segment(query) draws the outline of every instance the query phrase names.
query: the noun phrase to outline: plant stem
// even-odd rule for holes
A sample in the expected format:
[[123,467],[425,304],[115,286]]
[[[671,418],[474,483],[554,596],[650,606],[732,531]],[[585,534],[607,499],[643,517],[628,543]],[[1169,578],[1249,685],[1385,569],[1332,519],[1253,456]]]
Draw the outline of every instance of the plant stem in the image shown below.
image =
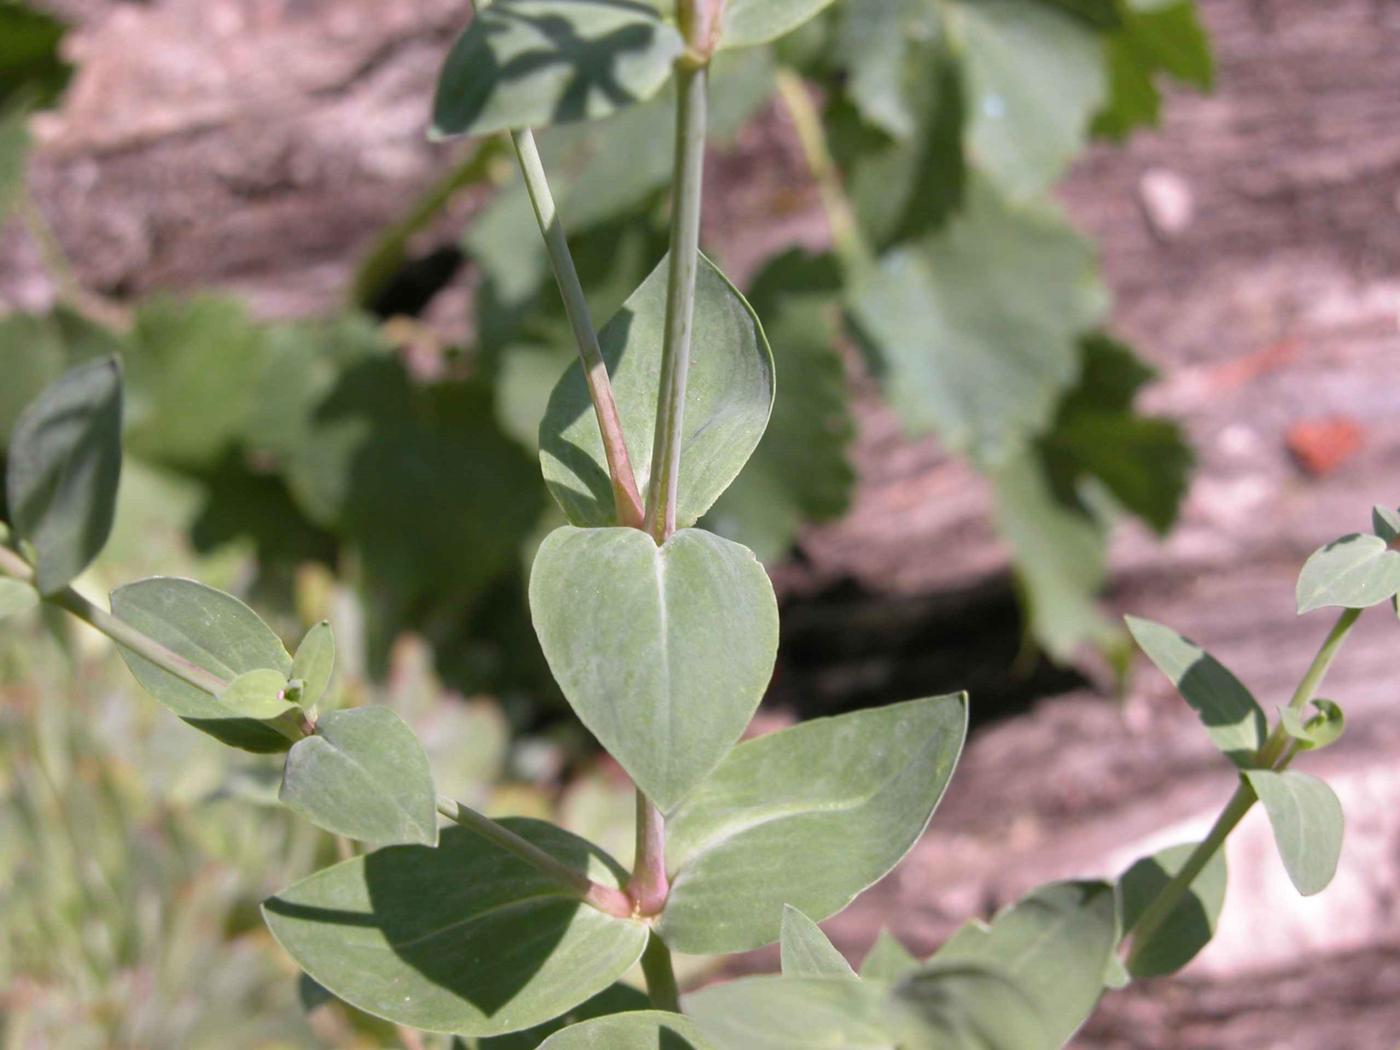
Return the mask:
[[833,249],[848,277],[862,272],[874,265],[874,254],[865,240],[843,186],[821,119],[805,81],[791,69],[782,68],[776,74],[777,89],[792,123],[810,171],[818,186],[827,218]]
[[564,863],[497,822],[453,800],[440,796],[437,800],[437,810],[440,814],[510,852],[550,877],[585,903],[607,914],[622,918],[633,918],[634,911],[631,899],[623,891],[594,882],[584,873]]
[[621,525],[640,528],[643,523],[643,505],[626,445],[619,413],[588,306],[546,176],[534,136],[528,128],[510,133],[530,200],[541,231],[581,359],[600,431],[613,488],[617,518]]
[[649,996],[654,1009],[680,1013],[679,994],[670,951],[653,930],[650,935],[641,962]]
[[629,884],[629,892],[636,905],[638,913],[645,916],[659,914],[664,907],[669,888],[665,864],[665,823],[663,814],[639,789],[636,793],[636,843],[634,872]]
[[[1196,846],[1185,863],[1142,913],[1136,923],[1123,934],[1132,933],[1133,941],[1126,960],[1130,967],[1183,898],[1194,881],[1256,801],[1256,796],[1247,781],[1242,780],[1203,841]],[[1290,700],[1289,707],[1299,711],[1313,698],[1347,635],[1359,618],[1361,610],[1348,608],[1342,612],[1313,659]],[[1296,752],[1286,750],[1290,738],[1280,723],[1257,753],[1254,768],[1284,770]]]
[[673,211],[670,244],[666,312],[657,412],[649,485],[646,528],[660,545],[675,531],[684,406],[693,327],[695,294],[699,257],[699,239],[707,108],[707,68],[677,63],[677,119],[673,181]]

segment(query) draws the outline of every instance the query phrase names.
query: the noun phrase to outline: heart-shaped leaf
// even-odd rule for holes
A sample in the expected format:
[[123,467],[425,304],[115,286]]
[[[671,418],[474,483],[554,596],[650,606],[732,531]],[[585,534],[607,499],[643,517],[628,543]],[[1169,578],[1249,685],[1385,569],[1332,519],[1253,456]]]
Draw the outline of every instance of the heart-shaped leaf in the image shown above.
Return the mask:
[[1378,535],[1351,534],[1326,545],[1310,555],[1301,572],[1296,591],[1297,609],[1300,614],[1322,607],[1365,608],[1395,597],[1400,591],[1400,551]]
[[840,976],[854,977],[855,973],[846,960],[825,935],[818,925],[796,908],[784,904],[780,933],[780,952],[782,973],[786,976],[805,977]]
[[667,81],[684,44],[676,29],[661,20],[654,7],[626,0],[497,0],[479,12],[454,46],[440,75],[434,107],[432,136],[442,138],[597,119],[653,96]]
[[1244,775],[1268,814],[1277,847],[1289,877],[1301,895],[1317,894],[1330,883],[1337,867],[1343,838],[1344,816],[1340,803],[1332,789],[1318,778],[1296,771],[1245,770]]
[[[698,529],[682,529],[659,548],[646,533],[629,528],[583,529],[566,526],[553,531],[539,548],[530,580],[529,601],[536,632],[555,679],[582,721],[653,801],[668,811],[717,765],[742,734],[771,676],[778,638],[776,601],[766,573],[746,548]],[[774,904],[774,924],[782,905]]]
[[1315,714],[1307,718],[1300,712],[1290,707],[1280,709],[1280,720],[1286,732],[1297,742],[1297,746],[1303,750],[1321,749],[1334,743],[1343,735],[1345,728],[1344,713],[1338,704],[1328,699],[1316,699],[1311,702],[1317,710]]
[[1154,664],[1176,687],[1184,699],[1197,711],[1213,743],[1237,765],[1248,766],[1267,736],[1267,722],[1262,710],[1249,690],[1225,667],[1199,646],[1169,628],[1151,621],[1130,616],[1125,621],[1135,641]]
[[[1131,977],[1144,978],[1174,973],[1193,959],[1212,940],[1224,902],[1228,875],[1224,850],[1217,850],[1194,880],[1183,898],[1145,943],[1134,943],[1131,968]],[[1119,878],[1118,891],[1121,930],[1130,931],[1147,908],[1183,866],[1196,847],[1194,842],[1171,847],[1137,861]]]
[[303,707],[310,708],[319,702],[328,687],[334,669],[335,657],[335,645],[332,629],[327,621],[322,621],[308,631],[295,653],[290,678],[300,683],[298,701]]
[[918,968],[921,962],[887,929],[881,929],[876,941],[861,964],[859,975],[864,979],[894,982]]
[[930,960],[931,964],[966,963],[988,966],[1012,980],[1035,1003],[1044,1034],[1054,1047],[1065,1044],[1093,1010],[1104,990],[1103,974],[1118,941],[1117,905],[1112,887],[1100,882],[1062,882],[1040,887],[997,916],[989,927],[967,926]]
[[35,586],[45,596],[61,590],[99,555],[111,531],[120,472],[122,409],[121,367],[117,358],[111,357],[75,367],[45,389],[18,419],[9,443],[6,494],[15,533],[33,546],[36,553]]
[[[278,638],[251,609],[232,596],[188,579],[154,577],[120,587],[110,596],[113,614],[184,658],[228,682],[249,671],[271,669],[286,679],[293,662]],[[190,724],[231,746],[255,752],[286,751],[292,744],[284,735],[260,721],[234,712],[213,696],[189,684],[124,647],[118,647],[128,667],[151,696]]]
[[673,875],[670,895],[657,930],[674,950],[698,954],[736,953],[778,940],[783,905],[789,903],[817,921],[836,913],[898,863],[924,830],[956,766],[967,727],[966,697],[957,695],[915,701],[816,720],[740,744],[675,813],[669,823],[668,866]]
[[540,1045],[538,1050],[710,1050],[711,1046],[694,1022],[676,1013],[659,1011],[639,1011],[598,1018],[574,1025],[553,1035]]
[[[679,528],[693,524],[732,482],[752,454],[767,426],[774,395],[773,358],[759,321],[746,301],[711,263],[702,259],[697,280],[691,364],[687,380],[677,516]],[[645,499],[652,455],[666,304],[667,262],[665,257],[600,332],[599,339],[620,414],[630,460]],[[616,525],[613,495],[600,435],[580,361],[574,360],[553,391],[540,430],[540,462],[545,481],[572,524],[584,526]]]
[[39,599],[37,592],[30,586],[17,580],[0,577],[0,620],[37,606]]
[[295,743],[288,754],[279,797],[287,806],[325,830],[374,845],[405,844],[435,845],[438,838],[435,790],[426,754],[408,725],[389,708],[372,706],[329,713],[318,720],[315,734]]
[[[373,1015],[426,1031],[482,1037],[520,1030],[550,1020],[608,987],[639,960],[649,932],[642,923],[610,917],[568,896],[554,880],[502,848],[460,827],[444,830],[438,847],[391,846],[318,872],[263,903],[263,915],[275,938],[313,979],[350,1004]],[[518,835],[599,882],[614,886],[625,876],[612,860],[583,840],[542,822],[516,819],[501,822]]]
[[730,0],[724,5],[718,43],[720,48],[739,48],[769,43],[801,26],[831,4],[833,0]]

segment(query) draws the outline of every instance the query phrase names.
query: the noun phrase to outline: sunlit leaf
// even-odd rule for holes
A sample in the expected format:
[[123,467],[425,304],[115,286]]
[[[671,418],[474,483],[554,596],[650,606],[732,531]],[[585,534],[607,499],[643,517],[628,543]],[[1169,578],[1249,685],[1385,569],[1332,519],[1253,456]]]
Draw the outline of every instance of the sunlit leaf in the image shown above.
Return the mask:
[[768,43],[794,30],[822,11],[833,0],[728,0],[723,9],[719,41],[720,48],[739,48]]
[[335,641],[329,622],[322,621],[311,628],[303,638],[294,655],[290,678],[301,683],[297,700],[303,707],[311,708],[322,698],[330,682],[335,662]]
[[1323,607],[1365,608],[1390,599],[1400,593],[1400,552],[1377,535],[1350,534],[1324,546],[1310,556],[1301,571],[1296,590],[1297,611],[1301,614]]
[[616,1014],[583,1022],[560,1031],[539,1045],[539,1050],[710,1050],[710,1045],[692,1021],[673,1012],[640,1011]]
[[846,960],[825,935],[818,925],[796,908],[784,904],[780,932],[781,969],[784,976],[801,977],[841,976],[854,977],[855,973]]
[[[1145,943],[1134,942],[1131,966],[1131,977],[1143,978],[1174,973],[1193,959],[1212,940],[1225,899],[1227,875],[1225,851],[1217,849],[1193,881],[1182,899]],[[1197,846],[1190,843],[1170,847],[1137,861],[1120,877],[1117,888],[1121,929],[1129,932],[1148,907],[1181,869]]]
[[39,603],[39,595],[32,587],[20,581],[0,576],[0,620],[34,608]]
[[[893,1047],[916,1046],[936,1047],[940,1050],[1054,1050],[1061,1045],[1040,1014],[1038,1002],[1018,980],[980,963],[956,961],[944,963],[932,961],[897,983],[893,1004],[901,1038]],[[911,1015],[913,1020],[905,1021],[900,1014]]]
[[234,715],[264,721],[269,721],[297,708],[296,704],[285,699],[284,695],[287,684],[287,677],[277,669],[259,668],[239,674],[215,699]]
[[1244,771],[1244,775],[1267,812],[1279,852],[1290,879],[1301,895],[1317,894],[1330,883],[1337,867],[1343,839],[1344,815],[1338,798],[1326,783],[1313,776],[1292,770],[1281,772],[1257,769]]
[[1315,750],[1329,746],[1337,741],[1344,734],[1345,720],[1342,709],[1333,701],[1325,699],[1313,699],[1312,704],[1318,710],[1310,717],[1305,717],[1303,713],[1287,706],[1280,710],[1280,720],[1286,732],[1294,739],[1301,750]]
[[829,1048],[833,1050],[896,1050],[890,1022],[890,989],[877,982],[863,982],[844,977],[795,977],[764,975],[710,985],[685,997],[682,1007],[718,1050],[783,1050]]
[[[562,1030],[589,1020],[625,1013],[635,1013],[649,1010],[651,1003],[646,993],[629,984],[618,982],[553,1019],[540,1025],[503,1035],[480,1039],[475,1050],[539,1050],[546,1039]],[[674,1014],[666,1014],[671,1018],[679,1018]]]
[[858,974],[865,979],[894,982],[919,967],[920,961],[887,929],[881,929],[878,937],[863,961]]

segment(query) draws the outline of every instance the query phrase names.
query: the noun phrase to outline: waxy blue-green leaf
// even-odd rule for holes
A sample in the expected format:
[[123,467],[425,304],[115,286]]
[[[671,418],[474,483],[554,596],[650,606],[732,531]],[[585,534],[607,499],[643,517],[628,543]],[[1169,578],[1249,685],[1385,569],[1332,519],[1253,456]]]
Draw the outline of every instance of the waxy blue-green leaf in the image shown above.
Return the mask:
[[39,596],[32,586],[13,579],[0,577],[0,620],[35,607],[39,601]]
[[1318,778],[1296,771],[1245,770],[1244,775],[1267,812],[1279,852],[1290,879],[1301,895],[1317,894],[1329,884],[1336,870],[1343,840],[1344,816],[1339,800],[1330,787]]
[[1170,680],[1190,706],[1197,711],[1213,743],[1238,766],[1249,766],[1268,735],[1267,721],[1261,708],[1249,690],[1224,666],[1198,645],[1164,625],[1131,616],[1124,618],[1134,640],[1159,670]]
[[303,707],[311,708],[322,698],[328,686],[334,669],[335,657],[335,644],[332,630],[328,621],[322,621],[310,629],[303,638],[294,655],[290,678],[300,684],[297,700]]
[[[1217,849],[1193,881],[1182,899],[1145,944],[1134,943],[1131,970],[1131,977],[1144,978],[1174,973],[1191,961],[1212,939],[1224,904],[1228,875],[1225,852]],[[1185,864],[1196,847],[1193,842],[1170,847],[1135,862],[1119,879],[1117,889],[1121,930],[1128,934],[1144,912]]]
[[724,6],[718,42],[720,49],[746,47],[768,43],[794,30],[821,12],[833,0],[728,0]]
[[269,721],[296,709],[298,705],[286,699],[285,694],[288,681],[286,675],[276,669],[260,668],[239,674],[216,698],[219,703],[234,715],[264,721]]
[[710,985],[683,998],[683,1009],[718,1050],[896,1050],[891,1024],[890,989],[880,982],[865,982],[837,976],[799,977],[764,975]]
[[453,47],[440,74],[433,112],[432,137],[443,138],[598,119],[653,96],[666,82],[685,45],[676,29],[663,21],[653,7],[628,0],[497,0],[479,12]]
[[[567,526],[554,530],[539,547],[530,579],[529,601],[536,632],[556,681],[583,723],[657,805],[669,811],[726,756],[747,725],[771,677],[778,639],[777,605],[767,574],[746,548],[699,529],[681,529],[659,548],[647,533],[631,528],[583,529]],[[773,906],[776,925],[783,900]]]
[[1038,1002],[1017,978],[978,962],[930,962],[896,984],[892,1020],[900,1037],[893,1045],[898,1048],[919,1047],[931,1050],[1057,1050],[1061,1045],[1040,1013]]
[[44,390],[19,418],[9,442],[6,493],[15,534],[32,545],[36,553],[35,587],[46,596],[62,589],[91,563],[104,547],[112,527],[121,463],[122,388],[120,362],[113,356],[74,368]]
[[856,976],[851,966],[825,935],[818,925],[796,908],[784,904],[780,930],[780,954],[782,975],[791,977]]
[[632,985],[619,981],[562,1014],[542,1024],[510,1033],[478,1040],[475,1050],[538,1050],[545,1040],[562,1030],[590,1020],[625,1013],[635,1013],[651,1009],[651,1001],[645,992]]
[[[486,1036],[516,1031],[549,1021],[606,988],[638,961],[649,933],[643,924],[608,916],[568,896],[555,881],[512,854],[460,827],[444,830],[438,847],[391,846],[318,872],[263,903],[263,915],[276,939],[311,977],[348,1003],[373,1015],[426,1031]],[[626,876],[610,859],[581,839],[538,821],[512,819],[501,823],[561,861],[610,886]]]
[[1063,172],[1086,141],[1091,119],[1103,104],[1108,91],[1100,35],[1083,20],[1037,0],[955,0],[945,6],[945,21],[963,65],[965,89],[970,120],[965,139],[972,162],[1014,200],[1029,200],[1043,193]]
[[966,732],[966,696],[955,695],[914,701],[812,721],[739,745],[670,818],[667,857],[672,890],[657,929],[670,948],[688,953],[713,954],[752,949],[779,939],[783,904],[790,904],[817,921],[830,917],[895,866],[923,832],[953,773]]
[[676,1013],[649,1010],[616,1014],[585,1021],[557,1032],[539,1045],[538,1050],[711,1050],[712,1045],[704,1037],[693,1021]]
[[1285,731],[1296,741],[1299,750],[1314,750],[1326,747],[1340,739],[1345,729],[1344,713],[1338,704],[1328,699],[1314,699],[1312,703],[1317,712],[1310,717],[1291,707],[1285,707],[1280,710],[1280,721]]
[[876,940],[860,966],[859,975],[864,979],[894,982],[918,968],[920,960],[911,952],[886,928],[882,928]]
[[1104,882],[1061,882],[1040,887],[997,916],[989,926],[974,925],[966,927],[929,960],[932,965],[959,963],[986,966],[1012,980],[1035,1004],[1045,1037],[1051,1046],[1063,1046],[1092,1012],[1104,990],[1103,974],[1118,941],[1117,907],[1113,888]]
[[1324,546],[1310,556],[1301,571],[1296,590],[1297,611],[1301,614],[1323,607],[1366,608],[1400,595],[1400,551],[1378,535],[1350,534]]
[[1012,207],[983,182],[972,182],[963,210],[938,231],[891,251],[853,287],[851,306],[854,318],[876,352],[886,394],[908,428],[916,433],[934,430],[955,450],[967,452],[981,465],[1003,464],[1049,426],[1061,393],[1075,381],[1080,365],[1079,337],[1103,317],[1107,297],[1095,274],[1092,249],[1049,206]]
[[[702,260],[697,281],[691,364],[687,382],[680,465],[677,523],[681,529],[695,523],[737,476],[762,438],[772,409],[775,387],[772,355],[756,315],[745,300],[708,260]],[[664,257],[598,335],[610,376],[634,473],[646,498],[651,463],[665,319],[667,261]],[[556,385],[540,428],[540,461],[545,481],[572,524],[584,526],[615,525],[614,500],[600,434],[580,362],[575,360]]]
[[917,113],[913,97],[929,74],[922,49],[942,35],[938,8],[926,0],[843,0],[836,10],[837,24],[833,47],[835,63],[847,73],[844,89],[864,120],[897,139],[908,139],[916,130]]
[[1382,539],[1389,544],[1395,542],[1400,536],[1400,511],[1386,506],[1377,505],[1373,507],[1372,514],[1373,531]]
[[[278,638],[251,609],[232,596],[191,580],[156,577],[121,586],[110,596],[113,614],[184,658],[228,682],[249,671],[271,669],[287,677],[293,662]],[[234,713],[213,696],[185,682],[128,649],[119,649],[134,676],[153,697],[188,723],[231,746],[255,752],[286,751],[292,744],[285,736],[260,721]]]
[[372,706],[327,713],[317,721],[315,734],[294,743],[287,757],[279,798],[290,808],[325,830],[374,845],[413,844],[436,845],[438,838],[435,790],[426,754],[408,725],[389,708]]

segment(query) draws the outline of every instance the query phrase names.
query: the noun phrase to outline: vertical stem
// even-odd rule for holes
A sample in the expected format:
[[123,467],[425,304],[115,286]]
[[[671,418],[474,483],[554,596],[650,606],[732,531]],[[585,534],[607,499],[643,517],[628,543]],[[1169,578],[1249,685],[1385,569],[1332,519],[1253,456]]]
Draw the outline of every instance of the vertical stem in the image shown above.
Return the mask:
[[649,996],[655,1009],[673,1012],[680,1012],[678,987],[669,950],[656,934],[652,931],[642,957],[641,962]]
[[642,528],[644,512],[607,369],[589,312],[586,300],[546,176],[534,136],[528,128],[510,133],[530,200],[541,231],[581,359],[602,438],[612,484],[618,521],[625,526]]
[[660,544],[675,530],[683,414],[693,326],[698,259],[704,151],[707,116],[707,69],[683,61],[677,64],[677,113],[672,221],[663,352],[645,528]]
[[665,864],[665,823],[663,814],[639,789],[636,793],[636,830],[635,869],[628,889],[641,915],[656,915],[663,909],[669,888]]

